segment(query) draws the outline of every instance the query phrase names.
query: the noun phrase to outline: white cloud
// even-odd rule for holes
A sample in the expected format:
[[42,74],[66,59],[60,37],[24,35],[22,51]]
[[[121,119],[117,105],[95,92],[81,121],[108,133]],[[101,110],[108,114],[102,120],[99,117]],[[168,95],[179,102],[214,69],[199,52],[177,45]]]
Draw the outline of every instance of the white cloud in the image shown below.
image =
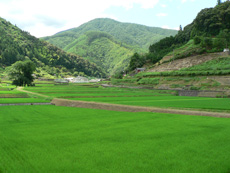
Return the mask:
[[168,15],[167,13],[159,13],[155,15],[158,17],[164,17]]
[[167,6],[168,5],[162,4],[161,3],[161,7],[166,8]]
[[162,25],[164,26],[160,26],[162,27],[160,28],[167,29],[179,30],[179,27],[176,27],[172,28],[167,25]]
[[39,37],[42,36],[53,34],[62,30],[71,28],[76,27],[90,20],[101,17],[112,17],[105,14],[104,11],[109,8],[113,6],[122,7],[128,9],[133,8],[134,4],[137,4],[146,9],[148,8],[152,8],[160,1],[158,0],[108,0],[82,0],[84,1],[76,0],[0,0],[0,16],[10,21],[14,24],[16,24],[21,28],[30,32],[31,34]]
[[166,29],[170,29],[168,25],[164,25],[160,28]]

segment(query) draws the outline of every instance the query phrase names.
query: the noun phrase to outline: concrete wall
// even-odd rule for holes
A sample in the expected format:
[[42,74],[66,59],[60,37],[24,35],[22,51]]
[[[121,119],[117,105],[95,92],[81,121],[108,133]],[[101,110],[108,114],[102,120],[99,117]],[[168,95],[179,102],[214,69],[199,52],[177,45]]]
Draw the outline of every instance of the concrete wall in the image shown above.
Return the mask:
[[211,97],[224,96],[225,94],[225,92],[223,91],[205,91],[189,90],[179,90],[178,93],[179,96],[193,96],[197,97],[195,96],[202,97]]

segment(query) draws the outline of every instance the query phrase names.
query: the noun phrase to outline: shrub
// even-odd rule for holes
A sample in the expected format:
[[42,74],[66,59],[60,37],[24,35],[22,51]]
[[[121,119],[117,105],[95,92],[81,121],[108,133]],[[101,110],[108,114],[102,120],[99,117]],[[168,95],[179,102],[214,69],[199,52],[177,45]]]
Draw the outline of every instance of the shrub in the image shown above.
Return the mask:
[[204,48],[211,49],[213,45],[213,43],[212,38],[206,37],[204,38],[203,38],[201,42],[201,46]]
[[201,43],[201,38],[199,36],[195,36],[194,39],[194,44],[197,45]]
[[226,45],[226,39],[221,38],[217,38],[215,39],[214,39],[213,43],[213,47],[217,49],[216,50],[222,51],[225,47]]
[[199,90],[200,88],[201,87],[192,86],[191,85],[190,90]]

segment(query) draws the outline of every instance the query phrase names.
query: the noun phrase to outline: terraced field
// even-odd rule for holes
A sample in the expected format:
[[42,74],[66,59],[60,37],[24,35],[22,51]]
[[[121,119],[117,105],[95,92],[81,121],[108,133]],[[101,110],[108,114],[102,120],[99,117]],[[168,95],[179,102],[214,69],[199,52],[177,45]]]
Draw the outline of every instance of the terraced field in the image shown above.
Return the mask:
[[54,86],[48,85],[32,88],[27,88],[27,90],[40,93],[51,97],[66,98],[66,99],[75,100],[89,101],[100,102],[125,105],[142,106],[156,107],[167,108],[195,109],[202,110],[219,111],[223,111],[230,112],[230,98],[215,98],[197,97],[193,97],[175,96],[176,92],[175,91],[157,90],[144,90],[138,89],[116,88],[105,88],[92,85],[86,85],[72,84],[74,85],[60,86]]
[[35,103],[46,102],[50,102],[50,100],[47,100],[43,98],[39,98],[31,96],[24,92],[18,91],[15,86],[3,84],[1,84],[0,89],[0,104],[15,103]]
[[[118,172],[128,172],[132,173],[149,172],[177,173],[180,172],[230,172],[230,118],[223,118],[183,115],[147,112],[138,112],[134,113],[128,112],[93,109],[47,105],[37,106],[0,106],[0,173],[11,172],[23,173],[38,172],[81,172],[85,173]],[[175,96],[175,91],[129,89],[121,88],[105,88],[94,85],[85,85],[81,84],[65,85],[41,84],[34,87],[24,89],[51,97],[56,97],[74,100],[83,100],[115,104],[132,105],[167,108],[170,107],[182,109],[197,109],[213,111],[222,111],[229,112],[230,103],[228,99],[192,97],[183,97]],[[43,98],[35,98],[35,95],[28,94],[29,98],[1,98],[1,102],[7,102],[7,99],[14,99],[10,102],[20,101],[23,102],[28,99],[48,101]],[[21,94],[21,91],[11,90],[13,91],[4,91],[10,93]]]

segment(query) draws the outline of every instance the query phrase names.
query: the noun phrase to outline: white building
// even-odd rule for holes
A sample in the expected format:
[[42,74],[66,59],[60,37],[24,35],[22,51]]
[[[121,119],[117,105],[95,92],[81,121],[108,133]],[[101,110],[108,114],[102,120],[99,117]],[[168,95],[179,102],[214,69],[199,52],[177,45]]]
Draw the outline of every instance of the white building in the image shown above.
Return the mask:
[[79,76],[75,78],[72,80],[72,83],[87,83],[90,81],[85,77]]

